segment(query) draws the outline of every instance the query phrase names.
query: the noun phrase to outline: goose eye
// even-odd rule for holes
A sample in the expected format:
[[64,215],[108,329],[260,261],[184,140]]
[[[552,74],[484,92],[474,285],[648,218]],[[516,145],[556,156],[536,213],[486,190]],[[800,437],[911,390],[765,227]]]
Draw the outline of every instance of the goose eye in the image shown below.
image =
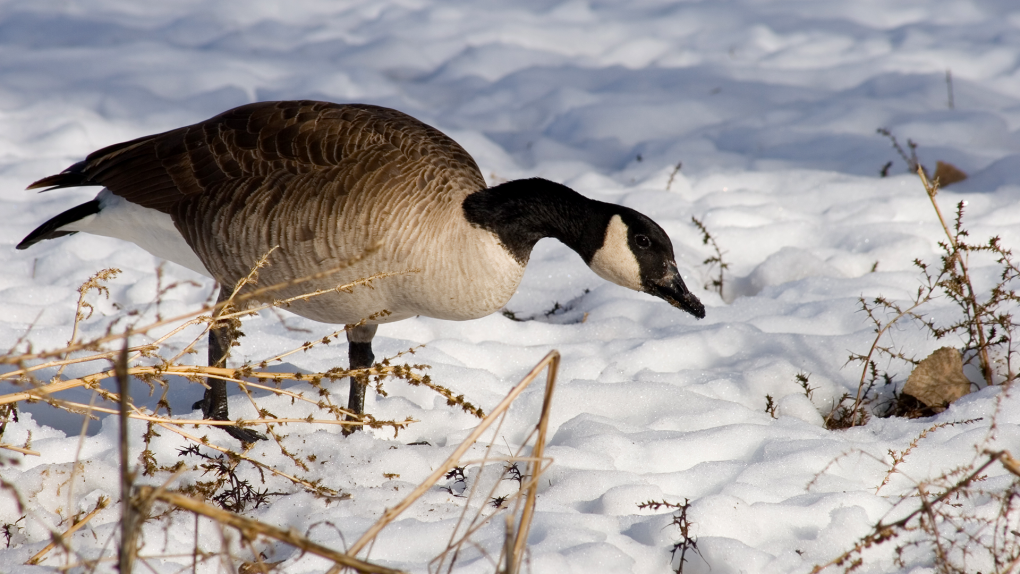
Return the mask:
[[638,247],[642,249],[648,249],[651,245],[651,241],[647,236],[639,234],[635,236],[635,242]]

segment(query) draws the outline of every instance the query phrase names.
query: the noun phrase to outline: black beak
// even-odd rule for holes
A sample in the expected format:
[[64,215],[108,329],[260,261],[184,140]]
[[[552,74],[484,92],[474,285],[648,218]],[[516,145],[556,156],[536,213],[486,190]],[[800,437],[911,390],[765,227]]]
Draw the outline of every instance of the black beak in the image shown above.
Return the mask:
[[705,308],[698,298],[688,290],[677,269],[675,264],[670,263],[666,274],[660,281],[649,281],[647,292],[666,301],[673,306],[689,313],[699,319],[705,318]]

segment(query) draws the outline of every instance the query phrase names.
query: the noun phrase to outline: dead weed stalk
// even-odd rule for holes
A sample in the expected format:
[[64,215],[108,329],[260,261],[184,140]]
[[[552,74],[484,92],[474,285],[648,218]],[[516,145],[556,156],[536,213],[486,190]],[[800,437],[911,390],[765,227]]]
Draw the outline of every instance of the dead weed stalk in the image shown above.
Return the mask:
[[[91,295],[109,296],[108,282],[120,272],[115,269],[103,269],[81,284],[70,338],[65,346],[50,350],[37,350],[31,342],[31,329],[0,359],[0,363],[14,368],[0,375],[0,380],[22,388],[0,397],[0,439],[9,421],[17,421],[17,404],[24,401],[45,402],[52,407],[94,419],[101,414],[120,414],[123,438],[127,440],[126,419],[144,420],[148,423],[137,468],[126,459],[126,444],[121,444],[121,479],[125,492],[135,492],[134,498],[123,493],[124,511],[120,559],[115,558],[123,572],[131,571],[139,546],[136,542],[145,522],[152,519],[147,506],[154,500],[183,495],[158,488],[159,496],[136,485],[137,478],[169,472],[198,471],[199,465],[160,465],[149,445],[163,430],[180,435],[197,453],[199,446],[219,452],[219,456],[202,455],[206,471],[217,474],[212,484],[183,488],[189,493],[237,511],[277,493],[254,487],[233,472],[241,461],[253,465],[265,483],[265,475],[278,477],[331,502],[348,496],[318,480],[301,476],[309,470],[302,458],[288,450],[278,430],[293,425],[367,426],[373,428],[392,428],[395,433],[416,421],[378,420],[368,414],[355,421],[344,421],[348,411],[333,404],[327,382],[359,375],[369,377],[381,393],[383,378],[395,378],[436,391],[449,403],[482,419],[482,410],[421,372],[428,366],[395,363],[401,353],[366,369],[346,369],[337,367],[321,373],[270,372],[265,369],[290,355],[338,340],[342,329],[286,352],[236,368],[185,365],[182,361],[206,336],[213,322],[238,319],[263,309],[329,293],[345,292],[398,273],[382,273],[339,286],[281,300],[272,300],[271,295],[280,285],[254,289],[258,269],[266,264],[268,253],[233,290],[230,300],[219,304],[209,303],[189,313],[164,318],[157,302],[155,319],[141,310],[118,315],[98,336],[82,337],[82,323],[91,319],[95,310]],[[166,398],[173,374],[202,385],[208,376],[234,382],[249,397],[258,418],[233,422],[173,417]],[[286,471],[241,451],[215,444],[207,438],[186,432],[187,427],[222,425],[263,426],[276,440],[282,454],[294,462],[297,471]],[[105,497],[93,512],[60,535],[54,531],[54,543],[31,559],[38,564],[55,547],[63,548],[65,558],[94,569],[96,561],[74,551],[68,537],[108,505]],[[301,417],[279,417],[256,405],[248,389],[258,389],[308,406],[308,415]],[[162,399],[154,412],[138,406],[126,392],[129,376],[145,381],[152,390],[162,388]],[[61,392],[80,387],[93,391],[93,400],[88,404],[63,399]],[[69,366],[98,365],[89,375],[68,378],[63,373]],[[23,445],[0,444],[7,451],[35,455],[30,435]],[[22,509],[25,501],[13,484],[0,479],[0,487],[13,495]],[[284,380],[308,383],[314,392],[281,388]],[[109,378],[120,382],[115,392],[100,385]],[[81,464],[76,460],[68,480],[71,484]],[[269,303],[251,307],[252,299],[271,299]],[[180,285],[161,285],[159,296]],[[12,536],[19,526],[9,524],[4,532]],[[297,284],[310,278],[301,278],[285,285]],[[311,277],[327,276],[335,269]]]
[[[811,574],[817,574],[832,566],[841,567],[846,574],[863,565],[866,550],[900,539],[895,549],[894,561],[897,567],[906,569],[911,558],[934,557],[935,570],[940,573],[963,574],[976,571],[1009,574],[1017,572],[1020,567],[1020,520],[1016,507],[1020,498],[1020,463],[1006,450],[993,451],[985,450],[973,463],[955,468],[930,481],[919,482],[910,494],[903,496],[896,506],[909,501],[917,501],[916,507],[900,519],[888,522],[881,520],[850,549],[826,563],[814,567]],[[988,472],[996,463],[1013,476],[1011,484],[1003,490],[986,489],[979,486],[988,479]],[[990,501],[999,507],[992,517],[977,506],[983,501]]]
[[[399,503],[390,509],[345,552],[340,552],[312,541],[291,529],[284,529],[236,514],[164,488],[140,487],[136,490],[135,503],[158,500],[179,509],[209,518],[223,527],[236,529],[250,546],[259,537],[270,538],[332,561],[334,565],[326,572],[336,574],[348,568],[358,572],[388,574],[399,572],[356,557],[364,550],[369,549],[382,531],[453,469],[474,464],[484,465],[499,460],[508,463],[503,473],[519,483],[519,493],[505,497],[497,510],[513,505],[513,511],[507,514],[507,537],[500,554],[495,559],[486,553],[500,574],[518,574],[524,560],[527,538],[534,512],[539,478],[551,461],[543,456],[559,359],[558,352],[552,351],[530,371],[478,425],[442,464]],[[511,458],[492,457],[493,444],[489,444],[481,461],[460,461],[492,424],[496,424],[496,435],[505,420],[510,406],[543,371],[547,371],[546,386],[542,410],[537,424],[524,443]],[[430,572],[451,571],[463,547],[481,547],[470,538],[494,516],[496,512],[482,513],[487,505],[482,505],[472,518],[467,518],[467,504],[446,547],[430,564]],[[535,441],[529,457],[522,454],[531,438]],[[529,463],[529,475],[520,473],[518,463]],[[219,467],[221,460],[207,456]]]
[[713,268],[718,268],[718,276],[710,276],[709,280],[704,283],[704,288],[715,290],[722,298],[724,290],[724,274],[730,265],[723,260],[724,253],[721,249],[715,238],[710,233],[704,223],[693,215],[691,218],[692,222],[702,234],[702,241],[704,245],[709,245],[712,249],[714,254],[705,259],[702,263],[708,267],[709,274],[712,273]]
[[[913,487],[897,498],[892,510],[848,551],[813,569],[815,574],[835,565],[847,573],[862,567],[868,551],[895,541],[893,562],[903,570],[917,563],[932,564],[939,573],[990,572],[1001,574],[1020,572],[1020,463],[1009,451],[993,444],[1004,399],[1011,394],[1016,372],[1015,313],[1020,301],[1015,289],[1020,269],[1010,249],[1003,247],[998,235],[981,244],[969,242],[969,234],[963,224],[966,201],[957,202],[954,221],[948,223],[936,199],[940,183],[938,175],[933,182],[917,161],[913,141],[909,157],[889,133],[884,132],[919,177],[946,238],[938,243],[941,252],[937,265],[914,260],[923,280],[912,300],[902,304],[883,297],[860,299],[861,307],[874,327],[875,337],[867,353],[850,355],[848,362],[862,365],[856,396],[845,394],[826,417],[826,428],[845,428],[866,423],[870,415],[865,407],[875,401],[874,389],[893,385],[894,377],[878,368],[879,357],[905,364],[918,371],[944,350],[956,357],[952,372],[939,373],[937,377],[962,378],[960,385],[968,385],[960,364],[971,366],[970,385],[1001,386],[984,439],[975,444],[975,457],[969,462],[950,469],[931,479],[913,480]],[[951,337],[962,342],[962,354],[953,349],[941,349],[923,362],[894,343],[887,342],[891,328],[907,317],[936,339]],[[888,450],[891,462],[860,452],[889,466],[875,492],[887,487],[893,475],[903,476],[903,462],[929,434],[948,426],[974,423],[984,419],[937,423],[926,428],[902,450]],[[972,268],[972,258],[980,256],[997,264],[997,278],[991,288],[979,289]],[[944,325],[926,316],[923,306],[941,297],[953,303],[957,318]],[[812,484],[843,456],[831,462],[811,480]],[[897,414],[902,401],[898,400],[889,414]]]
[[[961,338],[964,363],[977,369],[982,385],[1004,384],[1009,386],[1016,377],[1017,346],[1013,336],[1018,325],[1014,317],[1020,298],[1016,291],[1016,282],[1020,277],[1020,266],[1009,249],[1003,247],[997,235],[982,244],[968,242],[969,232],[962,226],[966,202],[958,202],[953,223],[947,222],[936,200],[940,181],[930,181],[920,166],[917,172],[947,240],[937,242],[941,251],[938,266],[915,260],[914,264],[921,273],[923,281],[910,302],[900,303],[881,296],[872,299],[860,298],[861,308],[874,326],[875,338],[866,354],[852,353],[847,362],[862,364],[858,388],[851,407],[844,404],[846,397],[834,406],[826,420],[827,428],[843,428],[863,424],[868,418],[863,407],[874,399],[871,395],[880,382],[891,385],[893,378],[878,367],[878,357],[915,366],[921,361],[894,344],[885,342],[890,329],[904,318],[911,318],[937,340],[952,336]],[[976,287],[971,268],[971,255],[989,255],[999,267],[998,279],[991,288],[983,291]],[[947,299],[958,309],[958,319],[946,325],[940,325],[925,316],[921,307],[939,297]]]
[[685,498],[683,503],[672,503],[665,501],[649,501],[638,504],[638,509],[656,511],[662,508],[674,509],[674,511],[670,525],[675,526],[680,534],[680,539],[674,543],[670,550],[672,563],[676,565],[673,571],[677,574],[683,574],[684,566],[687,562],[687,556],[688,552],[696,553],[704,560],[697,546],[697,537],[692,535],[691,531],[693,524],[687,516],[691,506],[690,500]]

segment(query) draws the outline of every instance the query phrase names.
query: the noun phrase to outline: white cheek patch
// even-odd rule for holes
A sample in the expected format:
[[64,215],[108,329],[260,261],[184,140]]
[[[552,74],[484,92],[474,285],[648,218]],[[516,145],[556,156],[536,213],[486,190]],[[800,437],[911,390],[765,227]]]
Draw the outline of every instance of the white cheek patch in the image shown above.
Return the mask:
[[618,285],[642,292],[640,266],[628,243],[628,228],[623,222],[619,215],[614,215],[607,228],[603,246],[595,253],[589,265],[594,272],[601,277]]

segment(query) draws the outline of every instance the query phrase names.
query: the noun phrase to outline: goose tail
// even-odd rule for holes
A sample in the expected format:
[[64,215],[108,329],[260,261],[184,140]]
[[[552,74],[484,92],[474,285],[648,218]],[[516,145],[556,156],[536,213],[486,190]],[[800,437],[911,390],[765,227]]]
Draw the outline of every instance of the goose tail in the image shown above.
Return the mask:
[[[100,204],[98,200],[92,200],[63,212],[42,224],[27,236],[15,247],[19,250],[24,250],[41,241],[60,237],[77,233],[77,231],[62,229],[67,225],[81,220],[89,216],[99,213],[100,209]],[[39,181],[44,182],[64,174],[59,174]]]

